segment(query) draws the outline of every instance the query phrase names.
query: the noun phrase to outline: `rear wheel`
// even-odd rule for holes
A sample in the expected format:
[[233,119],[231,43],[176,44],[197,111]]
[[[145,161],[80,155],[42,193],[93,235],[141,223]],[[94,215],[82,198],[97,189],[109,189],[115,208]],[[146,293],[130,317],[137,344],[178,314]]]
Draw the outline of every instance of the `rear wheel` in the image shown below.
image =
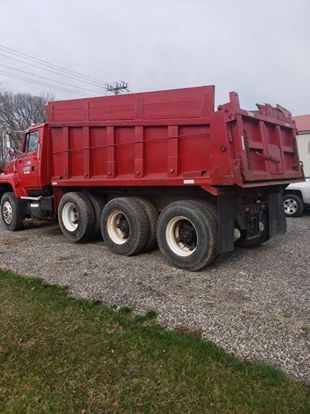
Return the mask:
[[20,205],[20,201],[16,198],[14,192],[7,192],[2,196],[1,201],[1,214],[2,220],[7,229],[13,231],[17,231],[23,229],[23,221],[22,210]]
[[85,193],[84,193],[90,201],[93,207],[95,214],[95,226],[93,236],[94,239],[98,239],[101,235],[100,228],[100,220],[101,214],[105,204],[105,200],[101,197],[99,195],[95,195],[91,193],[87,192]]
[[157,247],[156,232],[156,227],[158,219],[159,214],[157,208],[149,200],[142,198],[138,197],[140,198],[137,198],[138,202],[142,205],[144,209],[148,219],[149,229],[149,233],[148,238],[144,247],[143,250],[145,252],[152,250]]
[[93,206],[88,198],[83,193],[77,192],[71,192],[66,194],[61,198],[58,209],[58,219],[61,230],[66,237],[75,242],[80,242],[89,240],[95,235],[95,212]]
[[208,203],[194,200],[188,200],[184,201],[177,201],[167,206],[162,212],[159,217],[157,228],[157,239],[160,250],[172,263],[178,267],[192,271],[198,270],[208,265],[214,261],[216,257],[218,232],[217,221],[212,207]]
[[111,251],[117,254],[129,256],[140,253],[147,243],[149,232],[149,223],[147,215],[143,206],[138,199],[132,197],[114,198],[107,203],[101,214],[101,230],[102,236],[106,244],[110,247]]
[[304,210],[304,205],[302,200],[298,195],[292,194],[285,194],[283,198],[283,203],[285,215],[288,217],[299,217],[303,214]]

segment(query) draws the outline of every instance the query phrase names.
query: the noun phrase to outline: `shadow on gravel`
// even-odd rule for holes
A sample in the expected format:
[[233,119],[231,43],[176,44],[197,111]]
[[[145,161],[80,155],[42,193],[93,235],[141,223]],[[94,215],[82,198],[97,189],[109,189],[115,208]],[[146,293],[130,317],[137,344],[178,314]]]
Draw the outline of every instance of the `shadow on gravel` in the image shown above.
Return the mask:
[[27,218],[24,222],[24,227],[23,231],[26,230],[31,230],[37,228],[42,228],[50,226],[56,223],[48,221],[46,221],[33,220],[29,219],[27,221]]
[[47,228],[47,229],[43,231],[43,234],[50,236],[61,236],[62,234],[61,230],[60,230],[59,226],[53,226],[49,228]]

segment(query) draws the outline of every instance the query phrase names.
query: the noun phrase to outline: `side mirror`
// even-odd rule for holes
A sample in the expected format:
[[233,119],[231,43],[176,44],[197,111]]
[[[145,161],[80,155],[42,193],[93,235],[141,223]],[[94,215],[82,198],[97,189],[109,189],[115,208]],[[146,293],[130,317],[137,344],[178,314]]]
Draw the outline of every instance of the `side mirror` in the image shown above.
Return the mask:
[[10,148],[8,148],[8,153],[10,157],[14,157],[15,153],[14,149]]

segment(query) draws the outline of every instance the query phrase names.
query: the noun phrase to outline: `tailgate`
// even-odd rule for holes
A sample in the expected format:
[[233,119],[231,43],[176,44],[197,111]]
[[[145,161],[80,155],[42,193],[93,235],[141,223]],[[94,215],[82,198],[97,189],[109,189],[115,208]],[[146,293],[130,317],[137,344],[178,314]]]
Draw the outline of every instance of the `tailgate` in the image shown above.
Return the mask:
[[287,110],[279,106],[273,107],[270,105],[257,105],[258,111],[250,112],[240,109],[237,93],[236,95],[231,94],[230,110],[233,114],[230,119],[230,138],[235,158],[240,160],[240,165],[243,184],[260,181],[275,181],[284,180],[288,182],[300,179],[303,179],[303,170],[299,160],[296,139],[296,127],[291,115]]

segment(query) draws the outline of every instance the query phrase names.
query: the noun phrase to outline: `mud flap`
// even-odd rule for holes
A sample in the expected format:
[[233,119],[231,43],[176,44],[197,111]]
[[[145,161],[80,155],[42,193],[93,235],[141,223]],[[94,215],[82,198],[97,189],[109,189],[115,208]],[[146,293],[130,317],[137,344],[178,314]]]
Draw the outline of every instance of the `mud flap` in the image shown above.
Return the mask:
[[286,225],[286,219],[284,211],[282,196],[280,193],[274,192],[268,195],[268,200],[269,222],[269,234],[271,238],[277,235],[286,233],[287,226]]
[[234,241],[233,237],[235,225],[236,205],[235,198],[231,195],[222,194],[217,197],[218,230],[218,241],[217,254],[220,254],[233,251],[234,249]]

